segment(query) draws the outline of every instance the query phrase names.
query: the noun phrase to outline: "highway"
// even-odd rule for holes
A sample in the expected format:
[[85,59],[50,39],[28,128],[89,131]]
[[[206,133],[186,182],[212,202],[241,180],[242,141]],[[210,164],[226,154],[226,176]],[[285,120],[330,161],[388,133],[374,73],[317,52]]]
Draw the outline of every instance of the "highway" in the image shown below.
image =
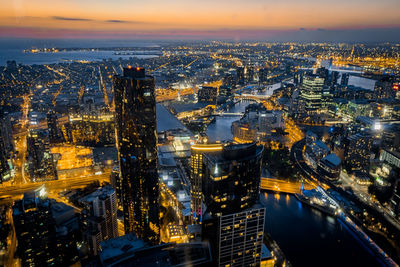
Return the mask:
[[97,180],[100,182],[109,182],[110,176],[111,171],[109,170],[98,175],[94,174],[84,175],[69,176],[68,178],[56,180],[40,182],[28,183],[25,184],[0,187],[0,197],[5,198],[13,198],[19,196],[27,191],[34,190],[44,185],[48,191],[60,191],[73,188],[80,187],[84,186],[93,182]]
[[16,138],[15,145],[16,150],[20,153],[15,157],[14,162],[16,173],[14,180],[16,184],[20,184],[27,183],[28,181],[25,176],[25,162],[27,150],[27,136],[29,129],[28,115],[30,106],[30,99],[32,92],[28,95],[25,95],[23,98],[24,101],[21,107],[22,111],[21,122],[21,129],[23,134]]

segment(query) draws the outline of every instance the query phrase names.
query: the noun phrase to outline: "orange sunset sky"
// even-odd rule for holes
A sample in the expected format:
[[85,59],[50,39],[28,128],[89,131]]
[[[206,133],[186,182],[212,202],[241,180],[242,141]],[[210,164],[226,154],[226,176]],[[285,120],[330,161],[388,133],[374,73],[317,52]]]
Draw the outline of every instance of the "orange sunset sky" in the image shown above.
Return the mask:
[[75,38],[92,37],[97,38],[146,37],[153,38],[167,36],[173,37],[184,36],[203,38],[209,37],[213,38],[220,37],[242,38],[258,36],[262,36],[266,38],[301,31],[359,31],[372,30],[378,33],[380,29],[400,29],[400,0],[337,0],[333,1],[321,0],[271,0],[197,0],[146,0],[142,1],[130,0],[8,0],[0,0],[0,37]]

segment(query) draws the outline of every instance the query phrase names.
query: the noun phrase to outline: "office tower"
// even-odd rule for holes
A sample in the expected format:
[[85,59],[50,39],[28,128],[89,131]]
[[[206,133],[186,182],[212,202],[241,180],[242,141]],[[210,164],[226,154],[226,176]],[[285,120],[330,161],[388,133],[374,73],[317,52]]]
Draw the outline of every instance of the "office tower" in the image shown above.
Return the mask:
[[121,192],[124,214],[125,233],[134,231],[139,238],[143,238],[151,243],[159,243],[159,185],[157,169],[157,144],[156,121],[156,107],[154,87],[155,87],[154,78],[145,74],[144,68],[129,68],[124,68],[123,75],[118,75],[114,76],[114,94],[116,121],[117,145],[119,157],[121,184]]
[[251,83],[254,79],[254,67],[252,66],[247,66],[245,69],[245,80],[247,83]]
[[115,144],[115,122],[114,115],[110,112],[102,110],[97,109],[90,112],[83,112],[69,115],[69,118],[73,142],[79,145],[90,146],[99,146],[110,145]]
[[191,173],[190,177],[191,185],[190,190],[191,188],[191,208],[192,220],[194,224],[201,223],[202,217],[202,204],[203,200],[202,195],[202,187],[203,171],[202,167],[203,157],[204,154],[215,153],[222,150],[223,147],[222,144],[196,144],[191,147],[191,157],[190,161],[191,167]]
[[58,142],[60,137],[59,130],[57,126],[57,116],[55,112],[53,111],[51,111],[47,113],[47,123],[49,134],[49,139],[50,143],[54,143]]
[[243,85],[245,82],[245,71],[244,67],[238,67],[236,72],[237,78],[237,82],[238,84]]
[[217,98],[218,92],[218,88],[216,87],[207,86],[203,86],[199,88],[198,95],[198,101],[203,102],[212,103],[210,104],[215,104]]
[[210,242],[215,266],[258,266],[260,263],[265,215],[265,209],[258,204],[259,197],[262,155],[264,150],[263,146],[258,146],[254,143],[237,145],[233,144],[224,146],[222,150],[217,153],[209,154],[203,154],[203,196],[206,209],[203,218],[202,226],[203,240]]
[[55,164],[53,155],[50,151],[49,134],[47,130],[39,130],[30,130],[27,139],[27,148],[29,163],[29,169],[31,177],[35,180],[39,179],[42,180],[50,180],[57,179],[57,172]]
[[98,189],[92,193],[80,199],[79,201],[84,206],[84,210],[82,211],[83,223],[85,227],[83,235],[88,245],[89,251],[96,256],[100,248],[100,242],[112,238],[118,237],[117,207],[116,191],[109,185]]
[[322,110],[327,111],[328,111],[331,106],[333,106],[333,95],[331,92],[331,88],[327,86],[324,86],[321,93],[321,106]]
[[324,83],[324,79],[316,75],[305,75],[303,78],[301,94],[301,97],[302,105],[304,109],[307,113],[317,112],[320,107],[321,107],[322,91]]
[[268,68],[261,68],[259,71],[259,82],[260,84],[267,83],[268,79],[268,75],[269,71]]
[[368,170],[370,162],[371,149],[373,140],[371,135],[367,133],[361,132],[356,134],[352,135],[347,138],[347,145],[345,155],[346,153],[345,159],[348,166],[353,170]]

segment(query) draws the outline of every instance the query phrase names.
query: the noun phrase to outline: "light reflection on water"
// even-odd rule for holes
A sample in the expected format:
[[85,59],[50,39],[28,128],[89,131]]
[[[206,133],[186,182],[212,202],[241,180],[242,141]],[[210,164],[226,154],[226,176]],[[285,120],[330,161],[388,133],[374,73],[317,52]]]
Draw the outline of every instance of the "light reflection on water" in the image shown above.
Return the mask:
[[[206,133],[210,141],[210,142],[223,141],[230,141],[234,138],[231,130],[231,126],[233,122],[240,119],[240,116],[217,116],[214,122],[209,125],[207,129]],[[227,110],[227,112],[231,113],[244,112],[247,106],[255,101],[245,101],[241,101],[234,106]]]
[[319,211],[313,209],[297,200],[293,195],[269,193],[262,192],[260,195],[260,202],[266,208],[265,229],[276,241],[293,266],[378,266],[376,261],[349,232],[347,232],[335,218],[326,215]]

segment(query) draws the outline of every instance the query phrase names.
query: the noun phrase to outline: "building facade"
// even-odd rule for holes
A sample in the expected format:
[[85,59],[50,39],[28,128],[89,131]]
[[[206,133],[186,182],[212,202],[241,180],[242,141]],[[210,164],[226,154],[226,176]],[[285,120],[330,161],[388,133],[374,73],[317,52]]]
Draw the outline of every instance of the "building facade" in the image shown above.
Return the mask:
[[305,112],[308,113],[316,112],[321,108],[322,100],[322,92],[324,84],[324,78],[320,77],[316,75],[304,75],[303,80],[301,88],[301,98],[302,106]]
[[157,143],[156,120],[155,82],[152,76],[145,75],[145,68],[133,68],[129,67],[124,69],[123,74],[114,76],[114,94],[116,121],[117,145],[119,157],[121,184],[121,192],[124,214],[125,231],[128,233],[134,231],[141,238],[155,244],[159,242],[159,183],[157,169]]
[[112,238],[118,237],[117,208],[116,191],[109,185],[98,189],[92,193],[82,198],[80,201],[85,208],[82,213],[83,221],[85,225],[85,229],[83,235],[92,254],[96,255],[100,248],[100,242]]
[[190,179],[191,185],[191,206],[192,222],[195,224],[201,223],[201,217],[203,212],[202,207],[203,200],[202,193],[203,168],[202,170],[203,156],[204,154],[217,153],[218,151],[222,151],[222,144],[196,144],[191,147],[191,159],[190,157],[191,171]]

